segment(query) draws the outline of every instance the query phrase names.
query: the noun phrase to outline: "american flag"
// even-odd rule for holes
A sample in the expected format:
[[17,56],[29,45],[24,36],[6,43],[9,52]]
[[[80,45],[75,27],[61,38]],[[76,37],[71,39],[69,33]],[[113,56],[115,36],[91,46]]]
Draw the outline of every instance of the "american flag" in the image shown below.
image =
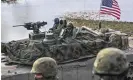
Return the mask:
[[106,14],[111,15],[117,18],[118,19],[120,19],[120,16],[121,12],[117,1],[115,0],[102,0],[101,6],[100,9],[100,14]]

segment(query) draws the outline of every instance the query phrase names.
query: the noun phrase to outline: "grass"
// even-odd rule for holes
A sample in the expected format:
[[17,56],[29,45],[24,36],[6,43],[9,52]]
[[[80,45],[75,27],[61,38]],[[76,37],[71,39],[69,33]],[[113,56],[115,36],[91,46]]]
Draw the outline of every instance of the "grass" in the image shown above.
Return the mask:
[[[133,36],[133,22],[124,22],[110,21],[101,21],[102,23],[102,28],[110,28],[116,30],[118,30],[128,34],[129,36]],[[74,26],[80,27],[81,26],[86,26],[92,28],[98,28],[99,22],[98,20],[90,20],[80,19],[66,18],[66,19],[74,24]]]

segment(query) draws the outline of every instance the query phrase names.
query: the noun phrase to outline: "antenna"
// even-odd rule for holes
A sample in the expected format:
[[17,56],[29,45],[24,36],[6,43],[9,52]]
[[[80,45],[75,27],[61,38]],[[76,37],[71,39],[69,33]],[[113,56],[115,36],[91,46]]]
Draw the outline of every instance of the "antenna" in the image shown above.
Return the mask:
[[85,0],[84,1],[84,13],[85,11]]

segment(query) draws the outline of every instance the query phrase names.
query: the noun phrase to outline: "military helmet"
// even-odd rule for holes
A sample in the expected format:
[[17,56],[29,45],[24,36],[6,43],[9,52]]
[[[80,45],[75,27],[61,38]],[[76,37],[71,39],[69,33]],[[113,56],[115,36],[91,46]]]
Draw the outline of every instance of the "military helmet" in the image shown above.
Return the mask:
[[73,28],[74,27],[72,23],[70,23],[67,25],[69,28]]
[[66,26],[67,25],[67,21],[65,20],[63,20],[63,22]]
[[95,61],[93,67],[94,65],[93,70],[94,74],[101,75],[118,75],[122,74],[127,71],[129,67],[129,63],[128,62],[125,54],[122,50],[115,48],[106,48],[102,50],[98,53],[98,54]]
[[60,24],[63,24],[63,20],[60,20]]
[[67,21],[65,20],[63,20],[63,28],[66,28],[67,26]]
[[55,60],[49,57],[43,57],[38,59],[33,63],[33,64],[31,72],[32,73],[39,74],[37,73],[41,74],[40,73],[44,76],[46,77],[49,76],[56,76],[57,72],[57,64]]
[[55,18],[54,21],[55,24],[59,24],[59,18]]

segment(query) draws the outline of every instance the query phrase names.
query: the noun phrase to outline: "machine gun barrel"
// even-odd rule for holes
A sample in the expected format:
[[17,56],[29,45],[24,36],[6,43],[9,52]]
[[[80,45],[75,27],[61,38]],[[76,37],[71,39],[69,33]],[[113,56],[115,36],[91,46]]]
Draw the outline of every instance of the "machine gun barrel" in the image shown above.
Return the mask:
[[14,25],[16,26],[12,26],[15,27],[24,26],[26,25]]
[[43,21],[44,22],[37,21],[39,22],[33,22],[25,23],[22,25],[16,25],[12,27],[17,27],[22,26],[28,30],[33,30],[34,33],[38,33],[40,28],[48,23]]

